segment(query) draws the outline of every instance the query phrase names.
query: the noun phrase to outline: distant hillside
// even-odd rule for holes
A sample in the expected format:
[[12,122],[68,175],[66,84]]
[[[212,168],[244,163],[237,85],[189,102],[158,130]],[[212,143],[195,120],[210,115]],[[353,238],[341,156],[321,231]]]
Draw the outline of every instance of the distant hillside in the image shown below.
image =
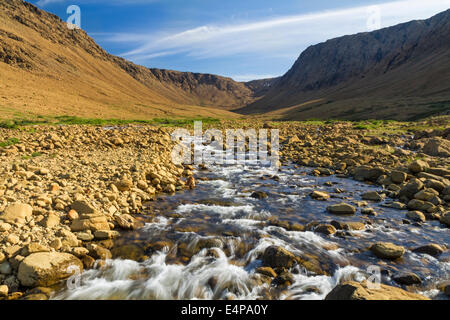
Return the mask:
[[304,51],[290,70],[270,87],[262,98],[237,111],[245,114],[263,114],[280,117],[284,119],[333,118],[358,119],[374,118],[415,119],[437,114],[444,114],[450,112],[450,9],[427,20],[410,22],[368,33],[363,33],[333,39],[311,47]]
[[217,116],[234,117],[235,115],[225,110],[243,106],[254,100],[253,91],[243,83],[236,82],[229,78],[206,74],[186,73],[181,72],[146,68],[109,54],[100,47],[82,30],[69,30],[64,22],[56,16],[39,9],[23,0],[0,0],[0,86],[0,118],[32,114],[73,115],[95,117],[124,117],[128,118],[174,116]]

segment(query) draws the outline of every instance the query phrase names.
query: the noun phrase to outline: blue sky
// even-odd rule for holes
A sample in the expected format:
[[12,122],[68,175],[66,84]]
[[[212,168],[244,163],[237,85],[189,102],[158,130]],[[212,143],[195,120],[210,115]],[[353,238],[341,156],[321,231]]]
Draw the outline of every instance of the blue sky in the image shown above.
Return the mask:
[[30,0],[29,2],[57,15],[66,22],[68,15],[66,11],[69,5],[78,5],[81,9],[81,23],[84,30],[109,52],[148,67],[217,74],[231,77],[239,81],[244,81],[282,75],[290,68],[302,51],[309,46],[337,36],[369,31],[381,27],[385,27],[416,19],[424,19],[450,8],[450,0],[305,0],[124,0]]

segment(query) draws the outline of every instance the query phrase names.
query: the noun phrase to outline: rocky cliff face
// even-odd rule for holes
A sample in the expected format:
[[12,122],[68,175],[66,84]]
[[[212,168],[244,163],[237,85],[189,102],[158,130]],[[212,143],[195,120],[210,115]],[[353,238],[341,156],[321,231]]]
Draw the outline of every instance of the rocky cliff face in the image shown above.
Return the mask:
[[[375,97],[381,99],[402,96],[436,98],[447,102],[446,106],[450,108],[448,104],[449,94],[441,95],[450,88],[449,82],[434,85],[428,81],[436,76],[442,81],[449,80],[450,44],[450,9],[427,20],[406,23],[376,31],[337,38],[310,47],[302,53],[291,69],[268,91],[264,98],[244,109],[244,113],[257,113],[270,111],[284,107],[291,107],[315,99],[324,99],[328,104],[345,99]],[[318,118],[322,114],[316,110]]]

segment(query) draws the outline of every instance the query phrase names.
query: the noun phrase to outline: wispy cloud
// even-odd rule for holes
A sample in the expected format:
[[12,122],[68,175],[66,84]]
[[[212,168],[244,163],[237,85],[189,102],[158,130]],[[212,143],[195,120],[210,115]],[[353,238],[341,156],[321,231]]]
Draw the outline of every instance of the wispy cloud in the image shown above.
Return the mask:
[[[259,58],[265,57],[284,56],[296,57],[308,46],[338,36],[367,31],[367,21],[369,17],[367,7],[357,7],[351,8],[300,15],[276,17],[260,21],[251,21],[239,24],[204,25],[174,33],[131,33],[126,34],[120,33],[103,35],[103,41],[127,43],[136,47],[121,55],[138,62],[144,62],[154,57],[181,53],[192,58],[209,58],[240,55],[254,55]],[[409,0],[389,2],[378,5],[381,13],[381,26],[385,27],[415,19],[424,19],[450,7],[450,0]]]

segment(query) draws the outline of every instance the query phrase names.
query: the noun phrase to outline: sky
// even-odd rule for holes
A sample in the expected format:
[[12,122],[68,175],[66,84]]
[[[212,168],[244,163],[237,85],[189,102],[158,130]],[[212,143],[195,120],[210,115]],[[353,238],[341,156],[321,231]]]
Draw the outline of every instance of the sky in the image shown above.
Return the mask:
[[77,5],[80,9],[81,27],[100,45],[109,52],[147,67],[216,74],[230,77],[238,81],[245,81],[280,76],[287,72],[299,56],[307,47],[339,36],[371,31],[416,19],[425,19],[450,8],[450,0],[265,0],[30,0],[30,2],[45,10],[57,15],[66,22],[74,12],[67,12],[69,5]]

